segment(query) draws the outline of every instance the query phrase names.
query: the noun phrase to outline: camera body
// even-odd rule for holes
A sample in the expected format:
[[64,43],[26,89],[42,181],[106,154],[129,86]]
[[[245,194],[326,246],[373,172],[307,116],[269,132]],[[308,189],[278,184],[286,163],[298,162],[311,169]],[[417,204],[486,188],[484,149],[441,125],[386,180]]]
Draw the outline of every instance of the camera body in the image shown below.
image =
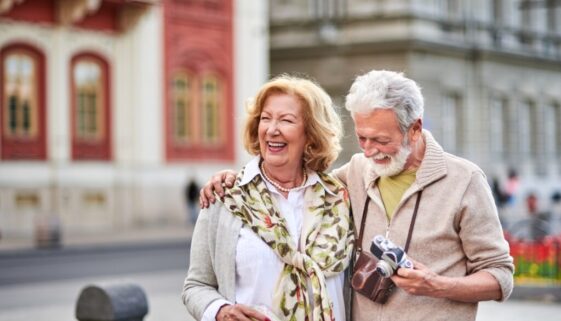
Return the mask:
[[413,268],[413,263],[408,258],[403,248],[397,246],[383,236],[381,235],[376,235],[372,241],[370,249],[371,253],[379,260],[377,264],[376,269],[383,277],[387,278],[391,276],[400,268]]

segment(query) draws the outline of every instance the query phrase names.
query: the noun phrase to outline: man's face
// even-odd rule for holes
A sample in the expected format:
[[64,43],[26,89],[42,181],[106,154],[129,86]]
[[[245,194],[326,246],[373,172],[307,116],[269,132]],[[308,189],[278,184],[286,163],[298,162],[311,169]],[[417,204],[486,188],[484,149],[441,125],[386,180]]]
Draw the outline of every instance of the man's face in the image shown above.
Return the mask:
[[381,176],[393,176],[400,173],[404,170],[411,151],[408,137],[403,134],[400,129],[398,119],[393,110],[389,109],[376,109],[374,112],[366,114],[354,114],[355,132],[357,136],[359,144],[366,157],[372,158],[374,171]]

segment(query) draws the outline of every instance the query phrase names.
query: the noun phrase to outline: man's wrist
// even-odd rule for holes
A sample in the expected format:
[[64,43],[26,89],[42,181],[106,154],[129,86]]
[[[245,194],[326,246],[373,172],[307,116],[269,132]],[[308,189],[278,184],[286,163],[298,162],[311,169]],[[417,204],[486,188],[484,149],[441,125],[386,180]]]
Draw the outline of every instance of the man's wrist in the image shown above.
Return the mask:
[[459,285],[459,278],[436,275],[433,280],[436,292],[435,291],[436,297],[445,298],[452,298],[456,292],[457,288]]

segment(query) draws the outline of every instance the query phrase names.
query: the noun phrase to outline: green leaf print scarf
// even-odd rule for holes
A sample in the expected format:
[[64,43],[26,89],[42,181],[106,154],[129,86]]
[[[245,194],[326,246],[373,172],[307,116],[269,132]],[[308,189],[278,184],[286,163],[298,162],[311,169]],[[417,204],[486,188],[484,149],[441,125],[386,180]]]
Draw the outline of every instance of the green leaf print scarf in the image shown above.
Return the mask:
[[[306,188],[304,198],[306,208],[303,220],[302,233],[305,239],[300,238],[304,252],[300,252],[289,234],[285,219],[276,209],[268,189],[261,176],[257,175],[247,184],[239,186],[243,174],[242,170],[238,175],[234,187],[226,191],[223,201],[229,211],[238,217],[271,248],[285,264],[278,281],[276,291],[273,297],[273,310],[282,320],[295,321],[330,321],[334,320],[332,303],[328,295],[325,278],[341,273],[348,266],[354,244],[354,235],[349,214],[349,200],[347,192],[343,185],[328,175],[318,172],[319,177],[335,195],[326,192],[323,186],[319,182]],[[308,295],[308,278],[312,288],[313,298]],[[310,314],[313,305],[312,318]]]

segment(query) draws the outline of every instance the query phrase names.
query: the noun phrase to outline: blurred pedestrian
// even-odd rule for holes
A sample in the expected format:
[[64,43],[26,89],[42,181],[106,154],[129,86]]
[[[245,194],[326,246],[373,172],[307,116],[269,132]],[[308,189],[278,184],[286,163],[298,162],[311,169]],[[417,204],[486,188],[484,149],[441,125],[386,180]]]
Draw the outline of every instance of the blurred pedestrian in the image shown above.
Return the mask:
[[195,179],[191,179],[186,186],[185,191],[185,198],[187,206],[188,214],[188,220],[194,225],[197,220],[199,210],[200,210],[198,205],[199,189],[200,189]]
[[493,177],[491,183],[491,187],[494,199],[496,204],[499,209],[501,208],[508,202],[509,196],[501,187],[499,181],[496,177]]
[[555,235],[561,235],[561,193],[558,189],[552,193],[551,198],[551,227],[550,232]]
[[495,203],[497,206],[500,221],[503,228],[508,224],[505,217],[504,213],[504,208],[507,202],[509,197],[505,191],[501,187],[498,178],[493,177],[491,181],[491,189]]
[[519,177],[517,172],[514,168],[510,168],[508,172],[508,178],[506,184],[505,190],[505,194],[507,201],[510,205],[514,205],[516,202],[517,193],[519,189],[520,183]]
[[538,242],[542,241],[544,237],[548,235],[549,231],[548,221],[550,215],[548,211],[540,210],[538,203],[538,196],[534,193],[527,194],[526,201],[527,212],[530,220],[530,238],[534,241]]

